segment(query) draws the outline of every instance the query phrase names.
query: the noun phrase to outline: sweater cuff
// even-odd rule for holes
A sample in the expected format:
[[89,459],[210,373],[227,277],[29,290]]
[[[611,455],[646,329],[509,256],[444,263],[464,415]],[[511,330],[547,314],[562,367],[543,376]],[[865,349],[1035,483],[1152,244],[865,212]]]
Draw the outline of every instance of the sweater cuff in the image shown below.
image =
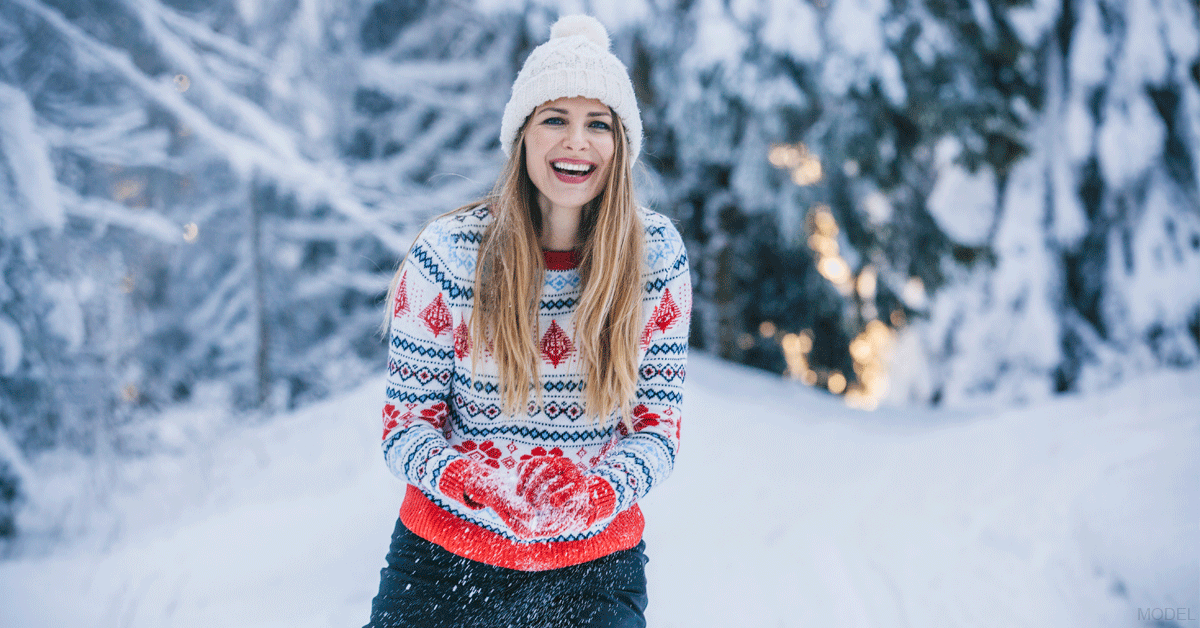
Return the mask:
[[467,497],[467,489],[473,478],[471,461],[464,459],[459,459],[449,463],[439,479],[438,488],[446,497],[456,502],[460,503],[473,510],[480,510],[484,506]]
[[589,528],[595,521],[604,519],[610,516],[615,509],[616,501],[615,492],[610,483],[601,476],[589,476],[589,497],[592,508],[587,524]]

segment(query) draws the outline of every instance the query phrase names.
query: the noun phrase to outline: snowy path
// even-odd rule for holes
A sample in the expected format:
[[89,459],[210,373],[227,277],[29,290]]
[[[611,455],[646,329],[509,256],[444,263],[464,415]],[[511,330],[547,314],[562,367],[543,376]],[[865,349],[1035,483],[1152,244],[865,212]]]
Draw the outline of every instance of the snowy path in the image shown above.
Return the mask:
[[[867,415],[847,409],[833,399],[753,371],[697,356],[690,361],[683,450],[674,477],[646,501],[651,606],[647,615],[653,628],[722,626],[947,627],[1077,626],[1091,628],[1152,625],[1137,619],[1136,607],[1187,608],[1200,617],[1200,372],[1158,375],[1105,394],[988,415],[888,409]],[[365,620],[403,487],[387,473],[378,452],[375,420],[379,381],[346,395],[156,467],[147,489],[114,503],[124,531],[104,550],[59,551],[50,557],[0,563],[0,627],[360,627]]]

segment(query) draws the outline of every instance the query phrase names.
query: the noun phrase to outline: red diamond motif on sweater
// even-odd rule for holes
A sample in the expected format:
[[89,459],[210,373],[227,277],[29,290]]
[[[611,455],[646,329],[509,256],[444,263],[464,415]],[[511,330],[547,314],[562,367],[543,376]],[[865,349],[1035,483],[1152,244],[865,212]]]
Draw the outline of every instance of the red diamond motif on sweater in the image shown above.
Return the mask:
[[406,284],[406,271],[402,276],[397,288],[394,308],[393,317],[397,317],[409,311],[409,302]]
[[383,418],[384,424],[383,437],[385,440],[389,433],[399,425],[400,413],[393,404],[386,404],[383,409]]
[[432,406],[421,410],[421,418],[427,421],[437,429],[441,429],[445,423],[448,407],[445,402],[438,402]]
[[664,295],[654,309],[641,336],[641,343],[644,347],[649,344],[653,333],[656,329],[660,332],[664,332],[672,326],[681,316],[681,312],[668,289],[664,289]]
[[435,338],[452,327],[453,323],[450,312],[444,301],[442,294],[438,293],[437,298],[420,312],[420,316],[423,320],[429,330],[433,333]]
[[470,354],[470,333],[464,317],[460,323],[455,329],[454,334],[454,349],[456,357],[461,360]]
[[541,340],[540,347],[543,358],[556,367],[574,352],[575,348],[570,338],[553,319],[549,327]]

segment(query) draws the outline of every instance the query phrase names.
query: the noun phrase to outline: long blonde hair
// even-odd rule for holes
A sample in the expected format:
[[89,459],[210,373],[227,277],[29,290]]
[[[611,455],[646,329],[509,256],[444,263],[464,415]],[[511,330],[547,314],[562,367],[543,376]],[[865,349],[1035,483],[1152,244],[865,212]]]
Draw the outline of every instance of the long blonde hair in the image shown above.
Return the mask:
[[[576,313],[574,341],[585,377],[584,390],[585,416],[601,422],[615,411],[628,427],[637,380],[645,238],[644,229],[633,194],[632,173],[624,126],[613,111],[614,151],[602,192],[584,207],[579,228],[579,267],[582,291]],[[528,118],[517,134],[509,159],[489,196],[443,215],[470,210],[485,205],[495,218],[486,228],[478,252],[473,312],[470,323],[471,346],[489,348],[497,364],[502,407],[509,416],[524,411],[531,389],[541,398],[537,311],[546,268],[538,237],[542,225],[536,189],[527,171],[524,139]],[[398,270],[388,290],[388,320],[401,274]],[[472,351],[472,372],[479,353]]]

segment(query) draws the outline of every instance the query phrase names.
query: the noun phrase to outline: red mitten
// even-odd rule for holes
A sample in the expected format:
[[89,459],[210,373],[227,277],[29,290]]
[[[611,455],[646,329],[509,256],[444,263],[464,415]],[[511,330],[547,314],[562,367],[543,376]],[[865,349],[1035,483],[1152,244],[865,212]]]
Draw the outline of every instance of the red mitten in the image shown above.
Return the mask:
[[541,456],[519,463],[518,468],[518,481],[516,489],[517,496],[525,498],[530,504],[548,504],[559,508],[586,483],[586,478],[574,463],[564,457],[552,456]]
[[506,524],[513,533],[521,539],[530,540],[544,535],[539,530],[537,526],[537,515],[529,506],[519,500],[502,498],[489,505]]
[[477,510],[486,507],[492,508],[518,537],[525,539],[531,539],[539,536],[533,524],[537,514],[521,499],[516,497],[511,486],[505,486],[504,482],[492,475],[488,467],[469,459],[459,459],[450,463],[439,480],[439,489],[448,497],[472,509]]
[[517,496],[523,498],[536,514],[533,526],[540,536],[550,536],[566,532],[580,532],[587,529],[596,521],[610,515],[615,507],[615,492],[610,484],[599,476],[583,474],[571,461],[560,457],[546,456],[532,459],[521,463],[518,468]]

